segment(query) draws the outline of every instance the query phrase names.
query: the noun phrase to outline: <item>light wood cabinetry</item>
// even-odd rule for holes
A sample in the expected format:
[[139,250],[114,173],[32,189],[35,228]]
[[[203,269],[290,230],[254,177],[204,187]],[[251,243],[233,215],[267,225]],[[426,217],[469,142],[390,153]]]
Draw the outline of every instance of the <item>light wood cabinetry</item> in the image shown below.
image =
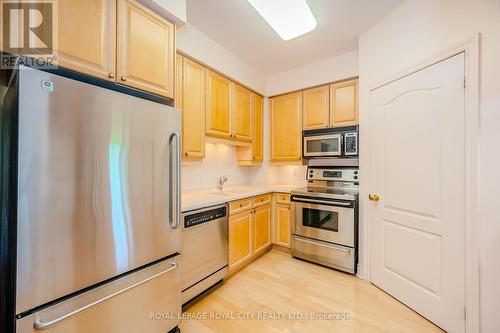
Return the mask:
[[228,139],[232,139],[231,128],[231,122],[230,118],[231,108],[231,93],[233,83],[226,78],[208,69],[206,71],[206,134],[212,136]]
[[59,66],[106,80],[115,81],[116,71],[116,0],[73,0],[71,1],[58,1],[58,45],[57,49]]
[[252,93],[252,106],[251,133],[251,140],[252,142],[250,147],[246,147],[240,146],[237,148],[238,158],[238,163],[241,165],[257,165],[262,163],[263,159],[263,98],[255,93]]
[[232,132],[233,138],[239,141],[244,141],[251,142],[252,139],[251,134],[252,106],[252,92],[245,88],[237,84],[233,85],[233,96],[234,100],[231,114]]
[[253,211],[246,211],[229,217],[229,265],[230,269],[235,267],[247,260],[252,256],[252,223]]
[[271,218],[271,205],[267,204],[254,210],[253,219],[253,245],[254,253],[258,254],[270,246],[271,242],[270,232]]
[[57,66],[105,80],[118,83],[169,98],[174,98],[175,54],[175,26],[167,20],[147,8],[135,0],[66,0],[56,2],[58,7],[58,30],[57,42],[54,46],[57,56]]
[[183,74],[184,63],[183,65],[184,58],[181,54],[176,54],[176,61],[175,86],[174,97],[175,103],[175,107],[178,108],[182,109],[183,93]]
[[147,91],[170,98],[174,98],[174,86],[175,28],[173,24],[145,7],[135,0],[118,0],[118,17],[117,21],[118,31],[117,64],[118,82],[131,87]]
[[346,126],[358,124],[358,79],[330,85],[330,122],[331,126]]
[[266,194],[234,201],[229,203],[229,271],[233,272],[265,251],[271,244],[271,221],[272,213],[271,194]]
[[182,70],[183,73],[182,78],[182,124],[183,128],[182,137],[183,156],[187,158],[201,158],[205,157],[205,68],[197,63],[187,58],[182,57],[183,61]]
[[291,248],[291,205],[277,204],[276,207],[276,240],[277,244],[286,247]]
[[302,92],[299,92],[271,98],[271,161],[293,161],[300,160],[302,156],[302,146],[301,142],[302,134]]
[[329,127],[330,119],[330,106],[329,104],[330,86],[323,86],[305,90],[303,92],[303,129],[308,130]]

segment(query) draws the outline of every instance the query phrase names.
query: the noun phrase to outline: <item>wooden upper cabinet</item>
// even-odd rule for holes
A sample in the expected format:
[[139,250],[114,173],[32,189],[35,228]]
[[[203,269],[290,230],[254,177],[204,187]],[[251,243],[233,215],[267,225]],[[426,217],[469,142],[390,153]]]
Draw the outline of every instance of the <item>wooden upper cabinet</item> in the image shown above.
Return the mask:
[[254,93],[251,93],[251,103],[252,107],[251,124],[251,146],[238,146],[237,150],[238,162],[241,165],[257,165],[262,163],[263,159],[263,97]]
[[175,83],[175,90],[174,94],[175,106],[177,108],[182,108],[183,94],[183,61],[184,57],[180,54],[176,54],[176,62]]
[[300,160],[302,156],[302,146],[301,142],[302,134],[302,92],[299,92],[271,98],[271,161],[291,161]]
[[253,161],[258,162],[262,162],[263,158],[263,104],[263,98],[257,94],[253,94],[253,105],[252,140],[252,157]]
[[241,141],[246,141],[250,142],[252,140],[251,136],[252,106],[252,92],[245,88],[235,83],[233,97],[234,99],[231,117],[232,129],[232,134],[234,139]]
[[201,158],[205,157],[205,89],[206,80],[205,75],[206,71],[204,67],[193,61],[184,57],[183,60],[183,80],[182,89],[183,93],[182,104],[182,123],[183,129],[182,133],[183,153],[183,157],[196,158]]
[[58,65],[62,67],[106,80],[115,81],[116,71],[116,0],[63,0],[57,2],[58,6]]
[[329,117],[330,110],[329,109],[329,94],[330,96],[329,86],[323,86],[305,90],[303,92],[303,129],[306,130],[316,129],[329,127],[330,118]]
[[345,126],[358,124],[358,80],[350,80],[352,81],[343,82],[336,84],[330,85],[330,124],[333,126]]
[[231,98],[232,82],[226,78],[214,72],[207,69],[206,72],[206,134],[223,138],[231,138],[231,124],[230,120],[231,106]]
[[165,19],[140,4],[135,0],[118,0],[118,44],[117,68],[118,76],[117,81],[125,85],[174,99],[174,76],[175,70],[174,66],[175,48],[175,26]]

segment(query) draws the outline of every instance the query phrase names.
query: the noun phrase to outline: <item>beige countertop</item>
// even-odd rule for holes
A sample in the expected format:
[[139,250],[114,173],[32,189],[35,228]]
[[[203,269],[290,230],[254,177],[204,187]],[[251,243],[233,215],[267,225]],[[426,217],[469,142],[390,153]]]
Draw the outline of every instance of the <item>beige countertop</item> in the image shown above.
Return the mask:
[[182,212],[185,212],[221,204],[236,200],[263,194],[275,192],[286,193],[290,193],[292,189],[295,189],[306,185],[304,184],[295,184],[293,185],[251,185],[245,186],[224,188],[224,191],[221,193],[214,188],[204,189],[199,189],[183,190],[182,195]]

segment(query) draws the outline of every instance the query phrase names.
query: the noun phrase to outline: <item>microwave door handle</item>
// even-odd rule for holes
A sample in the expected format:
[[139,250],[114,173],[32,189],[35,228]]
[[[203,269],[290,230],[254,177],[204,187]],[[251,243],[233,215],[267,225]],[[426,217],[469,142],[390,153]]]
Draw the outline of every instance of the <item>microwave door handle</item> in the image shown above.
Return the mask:
[[[173,132],[170,136],[169,141],[169,223],[171,228],[175,229],[179,227],[180,223],[181,212],[180,189],[180,145],[180,137],[177,132]],[[175,139],[175,157],[172,156],[172,143]],[[175,160],[175,169],[176,173],[174,176],[173,167],[173,160]],[[175,197],[175,214],[174,211],[174,195]],[[175,190],[174,187],[174,182],[175,184]]]
[[105,301],[110,299],[132,289],[136,287],[159,277],[177,268],[177,262],[170,262],[170,266],[169,268],[147,278],[134,284],[113,293],[68,313],[57,318],[49,321],[43,321],[39,318],[35,320],[34,327],[37,330],[44,330],[49,328],[55,325],[64,320],[74,316]]
[[307,203],[317,203],[331,205],[343,206],[347,207],[352,205],[351,203],[343,202],[337,202],[321,200],[313,199],[307,199],[293,198],[293,201]]

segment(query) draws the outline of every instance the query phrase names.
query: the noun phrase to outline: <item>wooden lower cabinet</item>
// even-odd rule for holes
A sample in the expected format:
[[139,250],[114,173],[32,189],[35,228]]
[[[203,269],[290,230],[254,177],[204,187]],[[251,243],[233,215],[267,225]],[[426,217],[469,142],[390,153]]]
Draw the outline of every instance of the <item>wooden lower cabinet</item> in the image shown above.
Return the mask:
[[254,210],[253,219],[253,242],[254,253],[259,253],[267,248],[271,243],[270,231],[271,221],[271,205],[266,205],[261,207]]
[[291,246],[291,205],[276,204],[276,243],[279,245],[290,248]]
[[229,217],[229,268],[232,269],[250,258],[252,254],[252,221],[253,213],[251,210]]
[[[271,244],[271,224],[272,212],[271,195],[263,195],[235,201],[229,203],[229,271],[233,272],[269,248]],[[266,202],[268,204],[258,204]],[[263,200],[267,198],[267,202]]]

